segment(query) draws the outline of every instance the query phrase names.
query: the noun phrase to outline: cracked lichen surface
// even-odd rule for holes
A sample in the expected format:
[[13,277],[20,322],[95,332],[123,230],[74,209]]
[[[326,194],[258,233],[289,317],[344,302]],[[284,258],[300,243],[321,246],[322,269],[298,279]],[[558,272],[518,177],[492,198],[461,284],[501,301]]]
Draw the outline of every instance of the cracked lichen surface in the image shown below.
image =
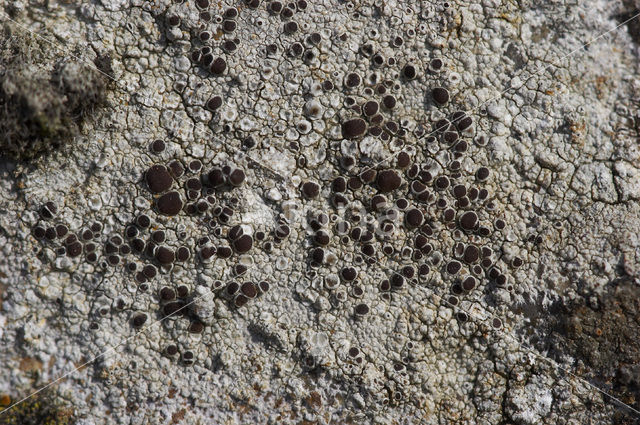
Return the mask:
[[[2,4],[3,15],[34,32],[49,49],[47,57],[89,67],[109,57],[108,74],[115,78],[104,107],[79,125],[81,133],[60,148],[29,163],[2,159],[0,174],[0,338],[4,347],[0,386],[2,406],[79,367],[53,387],[79,423],[632,423],[635,414],[588,385],[587,381],[637,409],[638,373],[633,299],[640,277],[640,190],[637,27],[631,23],[586,44],[638,12],[633,2],[476,2],[260,1],[234,2],[105,1]],[[625,347],[619,357],[606,346]]]

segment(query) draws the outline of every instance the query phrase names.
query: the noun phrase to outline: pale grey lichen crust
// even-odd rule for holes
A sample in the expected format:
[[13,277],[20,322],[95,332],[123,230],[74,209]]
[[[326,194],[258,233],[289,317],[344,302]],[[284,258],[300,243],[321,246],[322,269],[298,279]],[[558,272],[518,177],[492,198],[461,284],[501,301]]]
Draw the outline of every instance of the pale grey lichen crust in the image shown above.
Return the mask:
[[[2,160],[0,167],[0,297],[0,342],[9,349],[1,354],[0,393],[24,394],[117,345],[117,349],[57,384],[59,394],[74,408],[78,423],[517,423],[607,423],[632,418],[592,388],[532,353],[549,356],[576,374],[591,379],[594,372],[571,353],[544,346],[553,313],[580,300],[597,304],[615,280],[634,286],[640,283],[640,182],[637,46],[623,27],[581,49],[582,44],[617,25],[616,16],[629,12],[631,5],[600,1],[581,3],[420,2],[310,1],[290,19],[268,11],[269,2],[210,4],[211,23],[203,22],[201,2],[102,1],[93,3],[3,4],[3,12],[60,47],[56,55],[74,54],[90,63],[108,53],[118,88],[109,94],[109,107],[68,146],[31,164]],[[451,303],[451,282],[434,268],[428,280],[393,291],[389,301],[381,297],[380,282],[413,260],[394,255],[369,266],[357,264],[364,295],[357,295],[337,276],[359,254],[331,233],[331,259],[319,269],[310,265],[313,234],[308,217],[348,213],[336,207],[330,183],[341,174],[353,175],[344,162],[348,156],[364,161],[356,167],[395,168],[397,152],[404,150],[415,160],[438,163],[446,149],[430,151],[414,132],[420,123],[432,124],[458,110],[468,111],[475,125],[459,132],[469,149],[461,164],[462,181],[472,186],[477,168],[487,167],[492,175],[483,185],[496,205],[478,214],[487,224],[500,217],[507,226],[481,242],[492,249],[507,281],[499,285],[484,275],[475,291],[458,296],[460,310]],[[270,231],[286,221],[291,233],[278,244],[202,265],[194,259],[156,276],[145,293],[123,270],[58,255],[33,237],[41,206],[53,200],[59,209],[56,219],[78,233],[96,220],[105,238],[121,233],[141,213],[149,214],[155,226],[177,240],[182,231],[195,248],[203,225],[188,215],[161,215],[145,182],[145,171],[153,164],[167,164],[174,158],[201,161],[207,171],[214,165],[232,164],[245,170],[246,180],[231,192],[239,199],[231,222],[245,225],[245,232]],[[342,123],[357,116],[345,98],[352,95],[357,104],[379,95],[362,92],[373,72],[399,100],[387,113],[409,131],[402,146],[372,136],[347,138]],[[193,334],[184,318],[168,318],[137,335],[131,317],[144,311],[148,326],[162,317],[157,292],[163,285],[186,286],[205,331]],[[216,280],[233,280],[231,267],[237,263],[249,267],[244,280],[268,281],[271,289],[239,308],[212,289]],[[209,43],[227,67],[219,76],[191,54]],[[237,7],[237,28],[229,36],[222,30],[203,35],[232,6]],[[173,344],[195,356],[192,366],[166,355],[166,346]],[[432,242],[449,258],[456,239],[443,227],[443,239]],[[444,108],[432,101],[431,88],[444,86],[452,97]],[[400,224],[392,242],[398,251],[414,241]],[[361,51],[368,42],[387,62],[377,68]],[[308,180],[321,184],[318,198],[306,199],[299,187]],[[363,77],[359,91],[342,89],[349,72]],[[410,80],[399,75],[405,63],[415,64],[419,77]],[[354,206],[371,198],[377,186],[366,186],[367,196],[347,195]],[[221,53],[220,42],[236,38],[236,52]],[[148,145],[159,138],[167,147],[155,155]],[[445,61],[441,72],[430,69],[434,57]],[[219,109],[207,104],[215,94],[224,98]],[[630,395],[606,388],[628,403],[636,403]],[[295,41],[315,56],[296,55]],[[361,303],[369,307],[365,315],[353,313]],[[305,40],[312,32],[321,35],[318,43]],[[294,20],[299,25],[295,32],[284,25]],[[334,82],[332,91],[321,87],[325,80]],[[404,37],[400,46],[392,46],[396,36]],[[277,52],[264,53],[273,42]]]

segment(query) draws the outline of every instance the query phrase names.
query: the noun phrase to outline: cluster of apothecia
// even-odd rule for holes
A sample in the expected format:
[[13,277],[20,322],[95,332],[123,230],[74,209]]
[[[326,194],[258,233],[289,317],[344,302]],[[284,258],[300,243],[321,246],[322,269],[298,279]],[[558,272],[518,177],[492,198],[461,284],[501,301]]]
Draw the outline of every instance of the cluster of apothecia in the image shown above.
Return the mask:
[[[199,0],[178,2],[156,9],[157,21],[181,66],[172,89],[179,93],[189,117],[212,132],[208,150],[242,152],[267,170],[280,161],[298,192],[279,194],[304,206],[304,224],[276,220],[270,229],[254,228],[252,223],[237,223],[234,215],[244,192],[263,189],[250,172],[232,163],[204,163],[195,158],[152,161],[144,172],[142,185],[147,188],[151,211],[141,213],[117,235],[102,235],[99,225],[71,231],[55,221],[54,204],[46,204],[34,235],[61,255],[115,267],[124,265],[134,285],[157,296],[162,316],[176,313],[189,322],[189,332],[206,332],[208,324],[197,310],[186,306],[194,297],[190,286],[173,286],[158,277],[176,267],[206,267],[213,262],[222,261],[233,278],[214,280],[210,289],[235,308],[241,308],[269,289],[268,279],[248,280],[246,265],[233,259],[259,249],[269,257],[274,245],[287,246],[274,256],[306,254],[300,268],[311,282],[303,291],[316,291],[313,306],[334,321],[313,323],[317,329],[338,327],[352,343],[334,356],[339,365],[343,361],[357,369],[370,362],[380,369],[392,363],[387,375],[414,373],[416,381],[428,379],[410,365],[410,357],[384,351],[374,339],[378,330],[360,331],[381,310],[400,316],[393,303],[412,309],[413,293],[436,292],[444,302],[430,309],[453,309],[454,325],[470,326],[464,302],[481,303],[493,287],[512,289],[510,271],[525,264],[520,257],[504,257],[502,249],[509,220],[498,200],[499,181],[483,152],[487,139],[478,127],[478,117],[464,111],[468,103],[453,61],[436,37],[454,27],[451,3],[401,7],[394,10],[366,2],[337,2],[336,10],[323,11],[324,5],[303,0],[287,2],[251,0],[221,5]],[[143,327],[150,312],[140,311],[132,314],[133,326]],[[385,402],[402,400],[403,389],[394,388]],[[323,366],[322,360],[303,356],[307,368]],[[164,141],[151,142],[151,152],[164,153]],[[174,345],[162,348],[168,356],[177,356],[181,349]],[[336,15],[345,17],[354,27],[334,23]],[[192,351],[180,354],[185,363],[194,362]],[[504,324],[495,316],[489,324],[498,329]],[[170,227],[169,222],[190,223],[182,229]],[[276,205],[284,198],[272,197],[269,201]],[[298,282],[280,282],[292,287]],[[418,340],[405,344],[417,347]]]
[[[216,261],[222,261],[230,272],[231,279],[213,281],[210,289],[237,309],[269,290],[268,280],[255,282],[247,278],[248,267],[238,261],[238,257],[257,249],[266,250],[288,236],[288,226],[284,223],[276,223],[275,230],[254,228],[249,224],[233,223],[240,200],[233,192],[244,183],[246,177],[243,168],[227,164],[213,165],[205,170],[202,163],[196,159],[185,161],[174,159],[165,164],[152,164],[145,172],[141,184],[149,194],[151,208],[138,214],[133,221],[118,232],[105,233],[103,223],[96,221],[78,229],[70,229],[68,225],[57,219],[59,207],[52,201],[46,202],[39,210],[40,221],[32,228],[33,236],[40,241],[42,248],[37,252],[38,257],[60,268],[72,268],[82,262],[93,264],[100,271],[119,267],[140,293],[153,292],[160,305],[160,318],[168,316],[181,316],[190,321],[189,332],[200,333],[206,328],[189,302],[194,298],[191,288],[183,284],[175,286],[170,284],[170,274],[174,268],[204,267]],[[146,323],[150,312],[132,312],[131,324],[139,329]],[[151,152],[159,154],[165,150],[165,141],[155,139],[150,146]],[[179,218],[192,224],[175,226],[170,218]],[[120,299],[116,310],[125,310],[126,302]],[[90,327],[96,330],[100,324],[93,322]]]

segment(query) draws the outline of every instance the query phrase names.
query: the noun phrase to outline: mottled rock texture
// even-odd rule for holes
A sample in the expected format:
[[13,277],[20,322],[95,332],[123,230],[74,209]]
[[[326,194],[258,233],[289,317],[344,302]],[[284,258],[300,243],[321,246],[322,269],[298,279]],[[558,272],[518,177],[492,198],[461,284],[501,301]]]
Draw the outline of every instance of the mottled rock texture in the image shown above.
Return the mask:
[[[432,1],[178,1],[104,0],[96,2],[0,3],[3,31],[0,40],[0,250],[0,338],[1,342],[0,399],[3,406],[71,371],[52,388],[77,423],[508,423],[531,424],[633,423],[638,417],[637,295],[640,276],[640,193],[638,31],[637,3],[613,1],[564,2]],[[15,407],[0,414],[0,422],[11,419]]]

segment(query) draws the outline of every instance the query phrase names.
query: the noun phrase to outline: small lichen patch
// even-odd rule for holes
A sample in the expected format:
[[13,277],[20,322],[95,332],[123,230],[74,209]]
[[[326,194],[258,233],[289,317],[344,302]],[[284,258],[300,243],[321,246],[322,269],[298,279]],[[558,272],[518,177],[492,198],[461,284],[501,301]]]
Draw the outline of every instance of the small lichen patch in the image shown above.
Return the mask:
[[[48,151],[58,148],[78,134],[82,121],[98,107],[104,104],[108,78],[87,64],[59,55],[58,50],[52,49],[50,45],[6,22],[0,29],[0,156],[7,156],[20,160],[28,160]],[[100,62],[104,68],[104,58]]]
[[[71,425],[76,422],[73,410],[65,405],[65,403],[50,390],[39,392],[8,410],[4,412],[0,409],[0,425]],[[19,400],[19,398],[12,400],[8,395],[4,395],[0,401],[3,408],[8,404]]]

